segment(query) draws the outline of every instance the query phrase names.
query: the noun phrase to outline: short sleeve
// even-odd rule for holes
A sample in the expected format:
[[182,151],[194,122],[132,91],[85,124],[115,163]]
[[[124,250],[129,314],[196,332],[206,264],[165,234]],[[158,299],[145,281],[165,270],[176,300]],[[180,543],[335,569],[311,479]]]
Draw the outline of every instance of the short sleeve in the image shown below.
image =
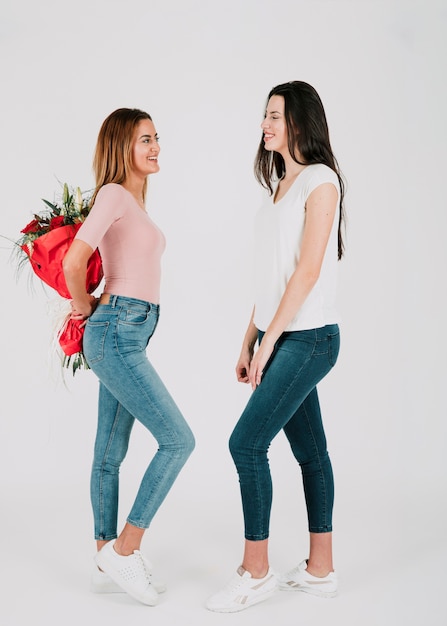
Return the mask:
[[323,164],[319,164],[313,168],[311,177],[308,182],[306,193],[306,198],[320,185],[328,183],[332,183],[336,188],[340,198],[340,186],[337,174],[333,170],[327,166]]
[[124,212],[125,195],[125,191],[119,184],[112,183],[102,186],[97,195],[94,204],[89,213],[89,214],[79,230],[75,238],[80,240],[86,243],[94,250],[98,247],[106,232],[114,222],[121,218]]

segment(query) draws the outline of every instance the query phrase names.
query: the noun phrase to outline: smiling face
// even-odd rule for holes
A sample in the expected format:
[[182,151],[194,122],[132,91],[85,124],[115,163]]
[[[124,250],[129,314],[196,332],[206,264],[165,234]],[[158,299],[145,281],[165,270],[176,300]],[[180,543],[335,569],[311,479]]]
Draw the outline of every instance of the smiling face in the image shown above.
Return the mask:
[[289,153],[287,137],[287,127],[284,112],[284,96],[274,95],[269,99],[264,119],[261,125],[264,135],[264,146],[266,150],[278,152],[284,156]]
[[135,174],[144,177],[159,171],[158,156],[160,151],[160,147],[158,143],[158,137],[152,120],[144,119],[139,122],[135,129],[134,134],[132,148],[132,167]]

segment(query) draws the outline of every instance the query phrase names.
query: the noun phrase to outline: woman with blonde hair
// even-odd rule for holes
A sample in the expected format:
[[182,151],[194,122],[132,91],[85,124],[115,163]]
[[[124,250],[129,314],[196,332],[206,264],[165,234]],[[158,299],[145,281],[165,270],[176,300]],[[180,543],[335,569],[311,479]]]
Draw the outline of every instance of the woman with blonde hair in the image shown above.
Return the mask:
[[[159,320],[161,257],[165,247],[165,237],[146,211],[147,177],[159,171],[158,157],[160,149],[154,124],[149,114],[137,109],[120,108],[109,115],[103,123],[99,133],[94,160],[96,186],[89,215],[77,234],[64,260],[64,274],[72,299],[72,319],[86,320],[83,348],[87,362],[99,379],[98,423],[91,478],[91,496],[97,545],[96,566],[92,581],[92,589],[98,592],[125,591],[143,604],[155,605],[164,586],[154,578],[150,564],[139,550],[143,536],[194,447],[194,437],[178,408],[146,356],[146,348]],[[142,423],[158,442],[158,448],[147,468],[123,529],[117,534],[119,470],[128,448],[129,439],[135,419]],[[97,247],[101,253],[106,287],[98,300],[85,291],[87,261]]]

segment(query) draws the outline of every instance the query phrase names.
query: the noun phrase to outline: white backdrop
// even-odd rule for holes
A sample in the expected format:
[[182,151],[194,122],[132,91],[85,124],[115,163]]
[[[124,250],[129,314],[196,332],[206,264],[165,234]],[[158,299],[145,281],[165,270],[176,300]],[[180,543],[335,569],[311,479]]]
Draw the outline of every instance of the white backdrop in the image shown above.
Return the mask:
[[[1,235],[14,239],[36,211],[59,191],[59,180],[88,190],[93,184],[91,160],[100,123],[118,106],[140,107],[151,114],[161,138],[160,173],[150,179],[148,209],[168,239],[163,264],[161,320],[148,354],[195,431],[197,447],[144,540],[148,552],[177,575],[179,587],[191,583],[186,605],[158,612],[172,624],[217,620],[199,605],[238,565],[242,546],[242,524],[237,477],[227,450],[227,439],[250,393],[235,381],[234,368],[252,306],[251,285],[252,222],[262,194],[252,174],[267,91],[275,85],[293,79],[309,81],[318,91],[326,108],[333,147],[347,181],[347,254],[340,266],[341,355],[335,369],[319,388],[336,480],[335,555],[348,600],[338,616],[346,624],[421,624],[427,608],[409,585],[425,589],[434,605],[442,598],[442,587],[423,578],[444,571],[447,415],[444,394],[446,367],[446,204],[444,188],[447,95],[445,86],[447,9],[445,1],[286,0],[166,1],[139,0],[3,1],[0,11],[1,117]],[[95,420],[97,384],[91,371],[66,376],[66,386],[57,379],[58,365],[47,353],[52,333],[47,307],[53,296],[25,271],[17,281],[9,242],[1,239],[1,357],[2,361],[0,442],[1,534],[8,549],[1,566],[10,602],[0,607],[12,624],[27,624],[14,576],[39,578],[43,586],[33,597],[39,624],[72,623],[64,612],[76,588],[79,614],[136,607],[103,601],[92,606],[84,598],[93,550],[88,485]],[[272,564],[278,569],[290,567],[307,555],[306,523],[300,480],[282,435],[272,444],[271,459],[275,495],[272,522]],[[154,444],[137,425],[122,472],[122,521]],[[309,624],[324,622],[327,609],[304,604]],[[269,607],[236,618],[264,623]],[[445,609],[432,620],[429,624],[444,624]],[[57,595],[48,592],[58,580]]]

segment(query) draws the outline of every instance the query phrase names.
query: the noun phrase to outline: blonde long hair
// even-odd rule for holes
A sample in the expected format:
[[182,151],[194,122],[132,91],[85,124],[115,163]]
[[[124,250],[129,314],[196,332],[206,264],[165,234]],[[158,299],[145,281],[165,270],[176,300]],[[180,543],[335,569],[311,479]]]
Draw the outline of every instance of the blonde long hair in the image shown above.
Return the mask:
[[[102,186],[109,183],[121,184],[125,182],[132,168],[132,140],[136,126],[144,119],[153,120],[149,114],[139,109],[121,108],[111,113],[104,121],[99,132],[93,162],[93,169],[95,176],[96,186],[90,204],[94,203],[97,193]],[[143,199],[145,199],[147,182],[145,182],[143,190]]]

